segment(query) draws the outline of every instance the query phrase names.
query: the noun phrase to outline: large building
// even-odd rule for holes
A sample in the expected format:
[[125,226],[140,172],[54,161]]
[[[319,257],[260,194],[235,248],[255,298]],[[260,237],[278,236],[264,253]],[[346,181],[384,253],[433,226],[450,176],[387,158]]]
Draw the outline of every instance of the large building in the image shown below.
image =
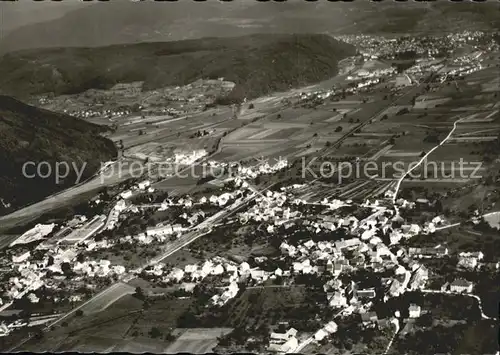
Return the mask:
[[63,239],[59,241],[59,244],[71,245],[75,245],[96,234],[99,230],[103,228],[106,222],[107,217],[104,215],[97,215],[84,225],[81,227],[74,230]]

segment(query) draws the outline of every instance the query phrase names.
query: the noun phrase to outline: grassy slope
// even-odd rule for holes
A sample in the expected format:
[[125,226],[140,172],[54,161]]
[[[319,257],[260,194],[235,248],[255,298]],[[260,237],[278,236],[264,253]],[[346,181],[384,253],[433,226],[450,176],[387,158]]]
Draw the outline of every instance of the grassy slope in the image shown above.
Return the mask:
[[[75,162],[80,170],[83,162],[87,163],[83,176],[87,177],[92,175],[100,166],[101,161],[106,161],[116,156],[116,150],[112,142],[98,135],[104,129],[100,127],[66,115],[58,114],[26,105],[21,102],[6,96],[0,96],[0,164],[2,171],[0,178],[0,196],[6,202],[10,202],[13,207],[33,202],[73,184],[77,178],[72,172],[65,181],[57,185],[53,176],[46,179],[32,179],[24,178],[22,172],[22,165],[28,161],[38,162],[45,161],[52,163],[64,161],[70,163]],[[31,166],[27,173],[32,174],[35,170]],[[0,213],[9,212],[0,208]]]
[[212,78],[223,77],[237,84],[232,94],[233,98],[256,97],[274,91],[283,90],[315,82],[335,75],[337,71],[337,61],[356,52],[350,45],[339,42],[326,35],[253,35],[232,38],[209,38],[172,42],[132,44],[93,48],[77,48],[30,50],[8,54],[0,59],[0,92],[15,96],[53,92],[57,94],[82,92],[91,88],[106,88],[120,82],[145,81],[145,88],[150,89],[171,85],[182,85],[201,78]]

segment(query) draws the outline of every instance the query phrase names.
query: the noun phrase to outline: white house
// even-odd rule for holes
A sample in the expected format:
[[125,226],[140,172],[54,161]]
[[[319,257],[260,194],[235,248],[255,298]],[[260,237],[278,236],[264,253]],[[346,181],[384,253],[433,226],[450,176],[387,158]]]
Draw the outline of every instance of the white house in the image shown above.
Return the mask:
[[21,263],[27,260],[30,256],[30,251],[28,251],[24,253],[19,255],[15,256],[12,257],[12,262],[15,263]]
[[343,307],[347,305],[347,298],[343,296],[344,295],[340,292],[335,292],[331,297],[329,301],[329,306],[332,307],[336,308]]
[[150,187],[150,181],[148,180],[144,180],[146,181],[143,181],[138,184],[138,188],[141,190],[145,190],[146,188]]
[[450,284],[450,289],[452,292],[463,293],[471,293],[473,288],[473,283],[467,280],[461,279],[457,279]]
[[325,330],[323,329],[319,329],[314,335],[314,339],[317,341],[321,341],[329,335],[329,333]]
[[294,328],[289,328],[285,333],[281,333],[273,332],[270,335],[270,341],[273,343],[283,343],[287,341],[287,340],[296,336],[298,331]]
[[120,195],[120,197],[124,199],[127,199],[133,196],[131,195],[133,194],[131,190],[127,190],[123,192]]
[[412,303],[409,307],[409,317],[412,318],[416,318],[420,317],[421,311],[421,307],[417,305],[413,304]]

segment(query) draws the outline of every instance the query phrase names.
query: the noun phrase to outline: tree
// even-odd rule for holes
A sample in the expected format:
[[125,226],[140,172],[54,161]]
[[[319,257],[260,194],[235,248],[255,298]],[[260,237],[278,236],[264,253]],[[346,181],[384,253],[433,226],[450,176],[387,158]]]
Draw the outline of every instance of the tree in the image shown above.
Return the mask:
[[142,288],[138,286],[139,287],[136,287],[134,295],[135,297],[142,300],[143,298],[144,300],[144,294]]
[[254,105],[255,104],[251,103],[250,104],[248,107],[248,109],[254,109]]
[[84,254],[79,254],[77,257],[77,262],[82,263],[84,262],[85,258]]
[[169,333],[165,335],[164,339],[169,342],[171,342],[175,340],[176,339],[174,335],[171,333]]
[[76,316],[79,317],[83,316],[84,313],[83,312],[81,309],[78,309],[75,313]]
[[67,275],[71,274],[72,271],[70,263],[66,262],[63,262],[61,265],[61,269],[64,274]]
[[150,337],[153,338],[157,338],[163,335],[162,334],[162,333],[159,328],[155,327],[152,327],[149,333]]
[[335,132],[341,132],[343,130],[342,126],[338,126],[337,128],[336,126]]

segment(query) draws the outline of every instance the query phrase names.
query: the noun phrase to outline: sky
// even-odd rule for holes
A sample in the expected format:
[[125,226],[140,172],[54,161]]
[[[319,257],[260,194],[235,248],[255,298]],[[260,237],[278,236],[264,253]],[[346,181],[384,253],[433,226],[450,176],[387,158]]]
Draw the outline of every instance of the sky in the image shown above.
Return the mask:
[[55,19],[62,16],[69,11],[88,5],[80,0],[64,0],[60,2],[48,0],[39,2],[32,0],[20,0],[16,1],[0,1],[0,35],[24,25]]

